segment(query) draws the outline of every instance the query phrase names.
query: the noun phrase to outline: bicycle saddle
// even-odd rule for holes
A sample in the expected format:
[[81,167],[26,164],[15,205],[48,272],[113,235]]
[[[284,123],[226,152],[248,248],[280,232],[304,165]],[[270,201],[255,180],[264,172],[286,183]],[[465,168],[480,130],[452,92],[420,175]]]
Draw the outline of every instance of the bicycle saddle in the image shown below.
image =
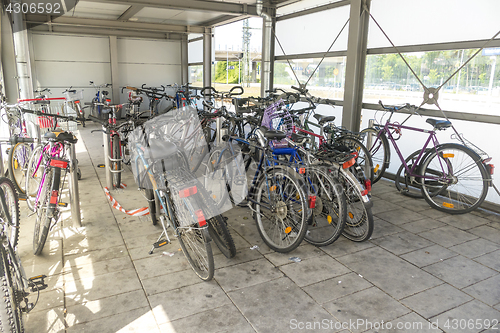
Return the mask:
[[297,133],[292,133],[291,137],[292,141],[300,142],[301,141],[305,139],[306,139],[310,138],[306,135],[301,134]]
[[430,118],[429,118],[425,120],[427,121],[426,122],[430,124],[436,129],[440,130],[448,128],[452,126],[452,124],[450,121],[444,120],[438,120]]
[[143,97],[141,96],[131,96],[129,99],[131,103],[135,104],[140,103],[143,101]]
[[102,95],[105,96],[106,96],[110,93],[107,91],[102,91]]
[[33,102],[35,104],[45,105],[49,105],[50,103],[50,101],[48,100],[40,100],[46,97],[44,96],[37,96],[34,98],[38,99]]
[[335,120],[336,117],[334,116],[326,116],[318,114],[314,114],[314,116],[313,117],[317,119],[319,124],[322,125],[326,122],[330,122]]
[[286,137],[286,133],[267,129],[267,128],[262,126],[260,128],[263,133],[264,137],[268,138],[266,139],[278,140],[283,139]]
[[50,139],[57,142],[62,142],[75,143],[78,141],[76,137],[71,133],[64,131],[51,131],[44,134],[44,138]]

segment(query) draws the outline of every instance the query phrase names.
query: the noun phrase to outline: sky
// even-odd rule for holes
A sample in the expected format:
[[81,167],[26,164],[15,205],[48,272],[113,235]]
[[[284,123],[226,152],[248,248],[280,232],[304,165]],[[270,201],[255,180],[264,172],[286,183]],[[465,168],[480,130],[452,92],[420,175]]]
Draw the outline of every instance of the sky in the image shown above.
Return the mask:
[[[239,21],[234,23],[218,27],[215,28],[215,50],[237,50],[241,49],[242,45],[243,21]],[[250,31],[252,34],[250,44],[250,49],[260,51],[262,46],[261,44],[262,28],[262,18],[250,18],[249,21]]]

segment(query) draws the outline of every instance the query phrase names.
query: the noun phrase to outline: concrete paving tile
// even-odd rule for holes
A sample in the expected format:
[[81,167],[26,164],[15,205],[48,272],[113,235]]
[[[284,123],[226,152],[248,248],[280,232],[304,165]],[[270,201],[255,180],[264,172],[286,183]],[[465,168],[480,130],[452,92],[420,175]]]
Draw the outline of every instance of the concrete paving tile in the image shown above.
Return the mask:
[[326,255],[303,260],[297,263],[291,263],[286,265],[280,266],[280,270],[300,287],[301,287],[315,283],[337,276],[343,275],[351,272],[348,268],[341,264],[336,260]]
[[414,233],[418,233],[445,226],[446,224],[430,218],[426,218],[426,219],[416,221],[404,224],[405,225],[400,225],[400,227],[410,232]]
[[221,307],[203,312],[184,318],[163,324],[160,327],[160,332],[165,333],[180,332],[191,333],[197,333],[202,329],[204,333],[229,332],[254,333],[256,332],[234,305],[229,304]]
[[486,279],[497,274],[497,272],[486,267],[460,255],[422,268],[426,271],[460,289]]
[[109,297],[103,298],[93,301],[89,301],[67,307],[66,316],[66,321],[68,326],[72,326],[97,320],[119,314],[127,312],[134,309],[145,308],[149,306],[148,302],[143,290],[135,290],[135,291],[124,293]]
[[349,327],[352,332],[361,332],[371,328],[366,324],[369,322],[373,323],[382,321],[387,322],[402,316],[410,312],[410,310],[376,287],[372,287],[327,303],[322,306],[333,315],[341,322],[348,322],[352,321],[356,322],[360,319],[364,320],[363,324],[353,328]]
[[401,206],[392,203],[384,200],[376,200],[373,205],[372,210],[372,214],[378,216],[379,212],[380,213],[401,209]]
[[233,230],[252,246],[256,245],[259,247],[258,251],[263,254],[267,254],[273,252],[275,252],[267,246],[262,239],[258,231],[252,218],[249,223],[245,223],[245,225],[241,226],[233,226],[231,232],[233,234],[232,230]]
[[430,209],[430,208],[427,202],[423,199],[415,199],[406,197],[406,201],[400,201],[395,204],[397,204],[409,210],[416,212],[422,212]]
[[107,234],[99,236],[91,237],[87,237],[84,235],[74,235],[65,239],[64,244],[63,254],[68,255],[82,253],[87,249],[95,250],[106,249],[112,247],[119,246],[124,244],[123,238],[119,232],[115,232],[111,234]]
[[[313,322],[320,322],[323,320],[337,322],[334,318],[294,283],[287,278],[282,278],[230,292],[227,294],[257,332],[262,333],[288,332],[293,331],[298,327],[298,323]],[[279,304],[286,304],[286,306],[276,306]]]
[[[500,312],[476,300],[474,300],[430,319],[432,323],[437,323],[440,328],[445,332],[481,332],[484,328],[484,320],[488,319],[490,323],[495,319],[500,319]],[[462,324],[471,320],[475,323],[478,318],[481,325],[476,326],[472,329],[460,329],[460,320]]]
[[26,320],[24,321],[25,333],[65,333],[66,325],[65,327],[64,310],[63,306],[57,308],[53,308],[46,311],[31,312],[26,316]]
[[[177,250],[180,248],[178,246],[174,246],[169,249],[173,250],[171,251],[168,249],[168,245],[159,249],[155,249],[155,251],[150,256],[149,251],[150,251],[152,247],[152,242],[151,244],[140,247],[129,249],[128,252],[133,261],[140,259],[148,258],[152,257],[161,256],[164,251],[169,252],[176,251],[181,252]],[[175,243],[178,245],[178,242]]]
[[303,243],[293,251],[287,253],[283,253],[273,252],[266,255],[265,256],[268,260],[276,266],[279,266],[287,264],[291,262],[289,258],[292,257],[298,257],[303,260],[306,259],[319,256],[324,255],[324,252],[319,248],[312,245]]
[[395,189],[393,190],[395,191],[388,191],[383,193],[375,194],[374,195],[382,199],[392,203],[398,203],[407,200],[408,198]]
[[159,325],[179,319],[184,318],[231,303],[227,296],[215,281],[196,284],[165,292],[149,296],[149,300],[156,320]]
[[428,210],[424,210],[420,212],[423,215],[429,217],[433,219],[438,219],[443,217],[450,216],[451,214],[433,209],[429,207],[429,209]]
[[[137,237],[127,238],[123,239],[127,248],[129,249],[133,249],[142,247],[147,246],[150,248],[152,247],[153,243],[155,243],[160,235],[161,235],[161,230],[159,230],[159,231],[151,233],[147,235],[141,235]],[[172,241],[175,239],[172,233],[169,233],[170,240]]]
[[231,258],[227,258],[221,253],[214,255],[215,267],[217,269],[234,265],[240,264],[246,262],[264,258],[260,252],[256,250],[251,250],[248,248],[244,248],[237,251],[235,257]]
[[404,231],[404,229],[400,228],[400,227],[393,224],[380,219],[376,219],[378,220],[374,220],[374,230],[372,235],[370,239],[374,239],[382,237]]
[[438,285],[442,283],[440,280],[408,263],[391,253],[378,247],[374,247],[366,250],[338,258],[339,261],[357,273],[362,275],[366,279],[396,299],[400,299]]
[[392,181],[392,184],[386,183],[388,184],[383,184],[379,183],[382,181],[380,181],[378,182],[372,186],[372,194],[378,196],[382,195],[381,194],[397,192],[397,190]]
[[87,252],[73,255],[65,255],[64,260],[64,267],[73,266],[79,266],[97,262],[109,260],[129,256],[126,248],[123,244],[118,246],[99,250],[94,250],[90,249]]
[[463,243],[477,238],[478,237],[466,232],[461,230],[457,228],[450,226],[445,226],[443,227],[424,232],[418,235],[445,247],[449,247]]
[[135,290],[142,289],[142,287],[138,278],[136,270],[123,270],[123,271],[106,274],[93,277],[65,283],[65,301],[67,306],[82,303],[85,301],[91,301]]
[[67,333],[76,333],[80,332],[91,333],[114,332],[144,332],[159,333],[159,329],[155,322],[154,317],[148,306],[143,308],[135,309],[127,312],[114,315],[85,323],[72,326],[67,329]]
[[222,288],[227,292],[234,290],[243,288],[282,277],[283,273],[276,267],[270,263],[265,258],[219,269],[215,271],[215,278]]
[[[62,272],[62,243],[60,239],[54,240],[47,241],[41,254],[37,256],[34,256],[32,250],[32,246],[28,247],[27,251],[18,252],[18,253],[22,259],[22,264],[26,274],[29,277],[42,274],[49,275],[58,274]],[[33,243],[31,239],[29,243]]]
[[469,258],[474,258],[494,251],[500,248],[500,245],[496,244],[484,239],[480,238],[464,243],[451,247],[449,249],[460,254]]
[[500,250],[498,250],[476,258],[474,258],[475,261],[498,271],[500,271]]
[[320,248],[324,251],[324,252],[335,258],[345,255],[363,250],[375,246],[370,242],[353,242],[341,236],[339,239],[332,244]]
[[181,271],[141,280],[143,286],[147,295],[149,296],[168,291],[203,282],[191,269]]
[[157,256],[140,259],[133,261],[135,268],[141,280],[151,278],[158,276],[180,271],[186,270],[191,268],[190,264],[185,257],[182,252],[169,251],[166,246],[156,250],[161,253],[165,251],[176,253],[172,257],[168,256]]
[[355,273],[349,273],[347,274],[319,282],[302,288],[310,296],[317,302],[321,304],[368,288],[374,286],[366,280]]
[[500,244],[500,229],[498,229],[488,226],[482,226],[472,229],[470,229],[469,232],[480,237],[487,239],[495,243]]
[[456,253],[438,245],[435,245],[415,251],[399,256],[419,267],[427,266],[434,263],[439,262],[457,255]]
[[462,230],[466,230],[490,223],[490,221],[486,219],[470,214],[464,214],[460,215],[455,215],[443,217],[438,219],[440,221],[448,224]]
[[401,300],[399,301],[416,312],[420,315],[427,319],[435,316],[448,310],[470,301],[473,298],[461,291],[447,284],[443,284],[438,286],[421,292]]
[[463,291],[489,305],[492,306],[500,303],[500,275],[497,275],[490,278],[463,289]]
[[411,312],[388,323],[384,323],[383,328],[378,329],[374,324],[372,329],[365,333],[387,333],[391,332],[398,333],[438,333],[442,332],[437,326],[433,327],[430,322],[426,320],[414,312]]
[[[64,290],[61,288],[56,288],[54,289],[47,289],[40,292],[40,295],[35,307],[30,313],[33,313],[41,311],[47,312],[48,309],[64,307]],[[36,293],[33,294],[36,295]]]
[[398,255],[434,245],[434,243],[416,235],[412,233],[404,231],[396,234],[383,237],[372,240],[372,243],[376,244],[397,255]]
[[65,280],[66,281],[83,279],[91,277],[114,272],[118,272],[124,270],[134,269],[131,259],[127,256],[128,257],[121,257],[99,262],[91,263],[83,265],[73,266],[68,266],[64,268]]
[[160,222],[156,226],[151,223],[145,223],[142,221],[133,222],[121,224],[119,228],[121,232],[124,239],[134,238],[155,233],[155,231],[159,235],[163,230]]
[[399,226],[403,224],[427,218],[418,213],[404,208],[400,207],[396,210],[387,211],[381,212],[376,214],[377,217],[391,223]]
[[500,229],[500,222],[493,222],[491,223],[490,223],[486,226],[492,227],[498,229]]

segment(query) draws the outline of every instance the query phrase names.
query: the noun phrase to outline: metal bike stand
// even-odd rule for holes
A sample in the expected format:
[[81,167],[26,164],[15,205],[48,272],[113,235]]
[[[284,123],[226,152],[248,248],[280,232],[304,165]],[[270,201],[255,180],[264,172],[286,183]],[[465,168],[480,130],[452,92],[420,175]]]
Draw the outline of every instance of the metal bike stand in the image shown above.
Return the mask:
[[78,169],[78,161],[77,163],[75,144],[70,144],[70,154],[71,166],[69,180],[69,189],[71,205],[71,212],[73,223],[75,227],[81,227],[81,220],[80,207],[79,196],[78,177],[77,173]]
[[2,148],[0,144],[0,177],[4,177],[5,176],[4,163],[2,153]]
[[110,154],[110,146],[109,137],[106,133],[105,134],[106,130],[103,126],[103,133],[104,153],[105,165],[106,181],[106,185],[109,190],[113,190],[112,178],[111,167],[109,158]]
[[[372,148],[372,136],[370,135],[368,135],[366,149],[367,147],[368,151]],[[372,128],[374,126],[375,120],[373,119],[369,119],[368,126],[368,128]]]

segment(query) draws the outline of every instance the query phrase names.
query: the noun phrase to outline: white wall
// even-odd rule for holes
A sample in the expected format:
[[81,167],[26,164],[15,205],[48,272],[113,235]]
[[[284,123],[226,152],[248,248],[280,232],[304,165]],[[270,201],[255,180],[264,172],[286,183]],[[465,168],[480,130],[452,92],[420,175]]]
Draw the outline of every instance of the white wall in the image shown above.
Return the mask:
[[[111,83],[110,46],[108,37],[82,36],[33,33],[32,38],[34,58],[33,69],[34,87],[50,88],[52,93],[51,97],[62,97],[62,91],[71,86],[77,89],[84,89],[84,102],[89,102],[95,96],[95,90],[89,85],[89,81],[94,81],[94,84]],[[118,81],[120,88],[127,85],[140,86],[145,83],[149,86],[158,86],[181,82],[181,58],[180,41],[152,40],[128,38],[117,38],[118,56]],[[120,96],[120,102],[126,102],[126,92]],[[145,106],[147,109],[147,98],[145,97]],[[111,95],[113,89],[107,89]]]

